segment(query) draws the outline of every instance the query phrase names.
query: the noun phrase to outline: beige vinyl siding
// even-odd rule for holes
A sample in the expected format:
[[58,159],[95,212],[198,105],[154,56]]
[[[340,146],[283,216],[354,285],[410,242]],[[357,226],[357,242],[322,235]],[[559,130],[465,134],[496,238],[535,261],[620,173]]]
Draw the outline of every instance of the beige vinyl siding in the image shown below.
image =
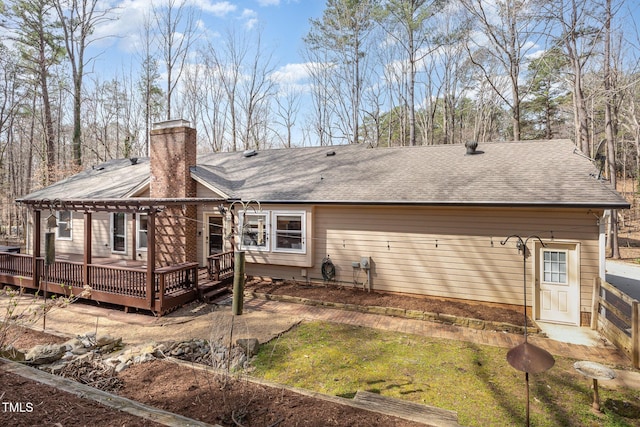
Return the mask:
[[[92,257],[112,257],[118,259],[130,259],[132,251],[132,237],[135,230],[135,221],[132,220],[132,215],[127,213],[127,240],[126,253],[119,253],[115,254],[111,252],[111,231],[110,214],[106,212],[97,212],[92,214]],[[82,255],[84,253],[85,225],[85,215],[81,212],[72,212],[72,240],[66,240],[56,239],[55,245],[57,254],[61,255],[68,254]],[[46,220],[49,214],[42,214],[43,218],[41,229],[42,237],[48,230],[46,227]],[[146,255],[145,251],[140,251],[142,257],[137,259],[146,259]],[[44,251],[44,236],[43,238],[42,251]],[[30,240],[29,245],[30,252],[32,243]]]
[[[353,284],[353,262],[359,261],[362,256],[370,256],[372,289],[510,304],[522,304],[523,257],[516,249],[516,242],[513,238],[504,246],[499,243],[512,233],[522,236],[537,235],[545,241],[553,240],[580,243],[581,311],[589,311],[593,278],[598,272],[598,244],[599,230],[596,216],[586,210],[530,209],[402,207],[358,206],[316,206],[314,213],[314,265],[308,269],[308,276],[315,280],[322,280],[320,268],[324,257],[329,255],[336,268],[336,280],[347,285]],[[250,265],[246,270],[251,274],[303,280],[300,268]],[[529,297],[533,286],[533,263],[528,263],[527,272]],[[361,272],[358,279],[360,285],[365,277]]]

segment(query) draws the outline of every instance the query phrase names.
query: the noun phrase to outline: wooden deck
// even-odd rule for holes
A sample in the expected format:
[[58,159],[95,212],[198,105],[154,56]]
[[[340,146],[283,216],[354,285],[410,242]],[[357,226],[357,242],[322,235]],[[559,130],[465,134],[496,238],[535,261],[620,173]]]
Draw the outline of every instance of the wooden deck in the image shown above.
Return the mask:
[[[91,264],[85,264],[77,260],[77,255],[59,255],[51,265],[45,265],[44,258],[21,254],[2,252],[0,256],[0,283],[38,290],[42,292],[69,295],[79,295],[87,285],[90,289],[90,295],[87,299],[123,306],[127,309],[132,308],[149,310],[158,315],[163,315],[182,305],[197,299],[210,300],[233,278],[233,268],[229,272],[228,265],[229,253],[219,254],[220,260],[210,262],[208,268],[199,269],[198,263],[187,263],[154,269],[153,280],[148,280],[148,270],[144,262],[105,258],[93,259]],[[224,272],[211,270],[221,263],[227,267]]]

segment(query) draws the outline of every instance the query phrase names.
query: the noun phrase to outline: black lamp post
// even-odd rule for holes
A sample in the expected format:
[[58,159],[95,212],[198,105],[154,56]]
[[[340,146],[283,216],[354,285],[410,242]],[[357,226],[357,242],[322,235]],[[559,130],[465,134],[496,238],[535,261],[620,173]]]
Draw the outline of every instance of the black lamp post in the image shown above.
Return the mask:
[[527,272],[526,268],[527,248],[527,243],[531,238],[536,239],[544,246],[546,246],[538,236],[530,236],[523,240],[519,235],[512,235],[500,242],[503,246],[512,238],[517,239],[516,247],[523,253],[523,275],[524,315],[524,342],[509,350],[506,358],[509,364],[514,368],[525,373],[526,391],[526,398],[527,402],[526,411],[526,425],[530,426],[529,393],[529,373],[539,373],[544,372],[551,368],[555,363],[553,356],[547,351],[528,342],[528,333],[527,310],[526,306],[527,298],[526,280]]

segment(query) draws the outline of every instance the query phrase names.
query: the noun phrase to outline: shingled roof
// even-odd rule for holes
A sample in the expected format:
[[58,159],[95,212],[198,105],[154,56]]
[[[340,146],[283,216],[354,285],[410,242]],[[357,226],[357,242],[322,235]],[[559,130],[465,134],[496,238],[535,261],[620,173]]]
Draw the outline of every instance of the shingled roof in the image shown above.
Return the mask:
[[62,200],[77,199],[97,200],[102,199],[114,199],[127,197],[137,188],[144,185],[149,179],[149,158],[141,158],[134,162],[129,159],[123,159],[111,160],[84,171],[22,197],[21,200],[27,200],[58,199]]
[[589,159],[574,152],[575,146],[569,139],[482,144],[475,155],[467,155],[463,145],[444,145],[386,148],[369,148],[365,145],[351,145],[270,150],[260,151],[255,156],[244,157],[242,153],[224,153],[202,156],[198,161],[198,166],[192,169],[192,175],[220,190],[229,197],[275,203],[345,203],[455,205],[571,205],[594,207],[628,208],[629,204],[607,183],[598,179],[598,171]]
[[[370,148],[365,145],[348,145],[266,150],[247,157],[241,152],[202,154],[190,172],[196,180],[229,199],[257,200],[263,203],[310,203],[459,205],[516,206],[572,206],[610,208],[628,208],[629,204],[606,182],[598,178],[598,171],[589,159],[575,152],[575,146],[570,140],[548,140],[481,144],[478,154],[467,155],[463,145],[444,145],[388,148]],[[141,159],[134,166],[127,160],[111,161],[28,195],[24,199],[89,199],[129,197],[135,189],[143,187],[149,178],[149,159]]]

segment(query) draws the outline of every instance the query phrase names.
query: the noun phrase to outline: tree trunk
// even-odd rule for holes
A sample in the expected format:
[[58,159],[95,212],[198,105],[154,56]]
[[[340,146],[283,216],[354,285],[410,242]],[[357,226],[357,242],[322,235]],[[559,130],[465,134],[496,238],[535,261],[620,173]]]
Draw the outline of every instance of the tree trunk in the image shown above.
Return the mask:
[[51,110],[48,88],[48,83],[47,79],[48,71],[46,65],[46,60],[44,50],[41,48],[40,57],[40,77],[41,93],[43,104],[45,126],[46,164],[46,169],[45,184],[49,185],[54,182],[55,176],[55,146],[54,127]]
[[[604,50],[604,76],[605,102],[605,134],[607,150],[607,159],[610,182],[614,189],[616,188],[617,180],[614,128],[612,115],[613,101],[613,97],[611,79],[611,68],[610,64],[611,58],[611,0],[606,0],[606,10]],[[610,239],[612,252],[612,258],[619,259],[620,255],[618,241],[618,231],[617,210],[612,210],[611,221],[612,219]]]

